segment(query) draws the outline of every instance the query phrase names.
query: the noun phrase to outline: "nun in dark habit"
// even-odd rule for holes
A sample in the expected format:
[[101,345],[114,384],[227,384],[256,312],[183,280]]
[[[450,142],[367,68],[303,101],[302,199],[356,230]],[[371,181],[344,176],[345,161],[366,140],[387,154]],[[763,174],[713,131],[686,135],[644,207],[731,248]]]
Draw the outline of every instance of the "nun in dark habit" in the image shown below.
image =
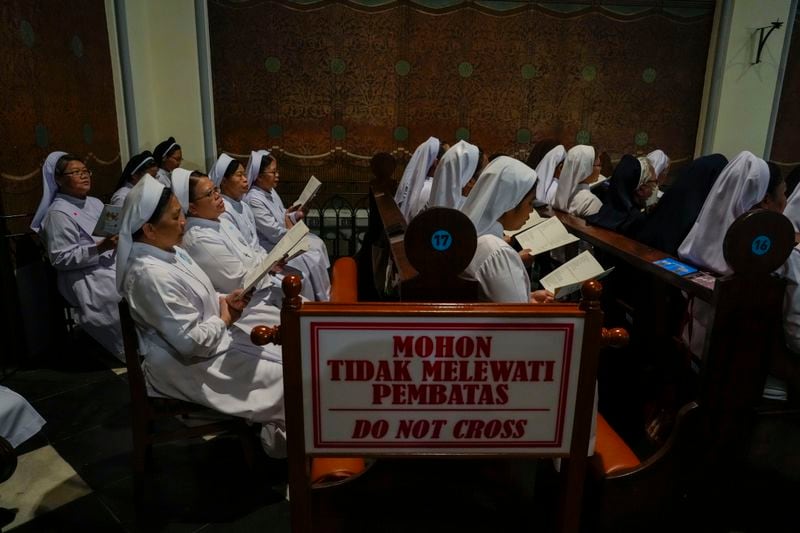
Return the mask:
[[586,218],[588,223],[629,235],[643,222],[645,217],[643,209],[657,182],[652,166],[645,157],[636,158],[630,155],[625,155],[616,167],[609,181],[609,187],[605,202],[597,213]]
[[646,221],[631,236],[641,242],[673,256],[677,256],[678,248],[688,234],[695,222],[709,193],[721,171],[729,162],[722,154],[712,154],[695,159],[679,174],[647,217]]

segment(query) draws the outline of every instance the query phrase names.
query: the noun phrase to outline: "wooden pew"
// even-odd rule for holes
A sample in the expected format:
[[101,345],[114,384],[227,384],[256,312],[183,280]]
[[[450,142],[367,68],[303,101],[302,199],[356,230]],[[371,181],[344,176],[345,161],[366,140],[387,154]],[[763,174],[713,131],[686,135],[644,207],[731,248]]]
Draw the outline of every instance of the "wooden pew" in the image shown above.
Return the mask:
[[[563,213],[554,212],[570,231],[591,243],[596,248],[624,261],[664,284],[680,289],[714,307],[705,340],[698,389],[695,398],[681,410],[669,439],[656,454],[636,466],[614,471],[596,463],[598,470],[594,512],[607,530],[615,530],[634,519],[640,519],[640,527],[646,527],[646,520],[668,511],[676,514],[687,501],[700,502],[706,519],[713,520],[731,512],[730,503],[733,494],[746,486],[744,468],[754,425],[761,407],[764,383],[772,356],[783,348],[782,311],[785,283],[770,274],[785,261],[794,244],[794,232],[786,217],[758,209],[741,216],[726,233],[724,255],[735,273],[716,279],[713,291],[651,264],[667,255],[607,230],[587,225],[584,221]],[[757,246],[765,237],[770,244],[766,253],[758,253]]]
[[710,302],[712,298],[712,289],[683,277],[654,264],[654,261],[666,258],[674,258],[670,255],[608,229],[590,225],[580,218],[548,207],[540,210],[541,216],[556,216],[570,232],[581,239],[642,271],[703,301]]
[[404,241],[407,224],[405,218],[395,202],[389,184],[385,181],[374,180],[371,184],[371,193],[375,201],[375,205],[381,220],[385,237],[388,243],[393,261],[401,284],[417,276],[418,272],[407,259]]
[[[407,241],[417,243],[416,251],[426,243],[428,249],[440,243],[433,260],[431,253],[426,256],[410,249],[408,255],[420,272],[420,286],[432,291],[438,290],[446,296],[451,294],[446,285],[476,289],[475,284],[465,286],[456,276],[469,262],[474,253],[476,237],[472,225],[464,215],[455,210],[430,210],[428,215],[415,221],[404,236]],[[585,455],[588,426],[584,426],[578,438],[585,444],[572,443],[570,455],[573,458],[564,462],[563,494],[560,529],[572,531],[577,528],[579,514],[574,512],[581,498],[586,459]],[[512,308],[539,315],[563,312],[564,304],[541,306],[506,306],[491,304],[461,304],[457,307],[430,304],[426,307],[415,304],[397,304],[381,307],[376,304],[361,304],[359,308],[370,316],[379,316],[410,312],[415,317],[426,315],[429,310],[438,310],[429,320],[438,315],[458,313],[474,308],[501,309],[508,313]],[[294,531],[305,531],[310,529],[309,503],[301,487],[306,483],[307,467],[300,464],[289,468],[293,472],[292,499],[293,517],[302,516],[303,523],[294,523]],[[355,293],[356,279],[354,264],[340,260],[334,266],[332,294],[348,299]],[[286,362],[287,420],[292,419],[296,425],[287,429],[293,436],[302,432],[303,425],[295,420],[303,418],[297,406],[289,407],[297,377],[298,368],[290,369]],[[296,321],[297,303],[293,309],[286,309],[286,302],[293,301],[291,296],[299,288],[288,286],[286,281],[284,287],[287,292],[279,337],[287,351],[286,325]],[[316,309],[306,304],[312,315],[333,313],[358,314],[359,305],[349,309],[339,307],[327,312],[325,304]],[[253,332],[253,340],[258,344],[275,340],[275,332],[269,328],[259,328]],[[581,379],[583,389],[581,402],[591,403],[595,379],[588,377]],[[625,340],[620,331],[603,331],[598,332],[609,344]],[[450,247],[431,237],[438,231],[447,231],[452,239]],[[599,318],[602,314],[596,304],[583,303],[582,308],[588,312],[593,309]],[[599,297],[599,284],[593,282],[587,290]],[[289,456],[301,454],[295,446]],[[423,295],[423,299],[431,301],[430,295]],[[429,452],[436,456],[441,456],[441,452]],[[288,360],[295,360],[296,356],[290,356]],[[433,282],[441,283],[437,288]],[[589,357],[587,364],[592,364]]]

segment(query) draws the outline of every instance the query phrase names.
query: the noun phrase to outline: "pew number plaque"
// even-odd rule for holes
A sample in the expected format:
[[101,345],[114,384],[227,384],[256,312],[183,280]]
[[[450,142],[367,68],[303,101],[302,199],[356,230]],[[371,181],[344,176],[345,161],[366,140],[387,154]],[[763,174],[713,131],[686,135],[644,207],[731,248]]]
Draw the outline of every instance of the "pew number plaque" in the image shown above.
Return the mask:
[[430,452],[568,455],[571,438],[583,333],[583,319],[570,317],[402,317],[306,316],[300,319],[306,453],[349,452],[382,455],[397,455]]

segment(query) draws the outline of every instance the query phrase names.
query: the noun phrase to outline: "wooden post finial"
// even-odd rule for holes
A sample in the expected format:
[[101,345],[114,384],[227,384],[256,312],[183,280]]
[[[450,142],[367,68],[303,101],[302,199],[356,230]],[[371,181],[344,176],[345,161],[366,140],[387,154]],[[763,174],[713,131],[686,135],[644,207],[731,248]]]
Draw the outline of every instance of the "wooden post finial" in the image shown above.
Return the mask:
[[293,274],[285,276],[282,283],[282,288],[284,293],[283,306],[293,309],[300,309],[303,300],[300,297],[300,293],[302,289],[302,282],[299,276]]
[[579,307],[583,310],[600,310],[600,300],[602,293],[602,284],[596,280],[589,280],[582,284],[581,290],[582,300]]
[[253,344],[260,346],[272,343],[277,345],[281,345],[280,330],[280,326],[272,326],[260,325],[254,327],[251,331],[250,337]]
[[630,339],[628,331],[623,328],[602,328],[602,342],[604,346],[608,346],[614,348],[619,348],[627,346]]

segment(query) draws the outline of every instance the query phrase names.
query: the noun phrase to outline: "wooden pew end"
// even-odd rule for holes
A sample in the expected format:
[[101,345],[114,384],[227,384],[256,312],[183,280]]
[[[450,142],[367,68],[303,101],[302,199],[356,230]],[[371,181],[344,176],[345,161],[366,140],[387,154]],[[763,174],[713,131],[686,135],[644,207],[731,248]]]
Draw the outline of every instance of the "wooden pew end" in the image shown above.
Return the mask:
[[602,477],[623,472],[638,467],[642,463],[633,451],[607,422],[599,412],[597,418],[597,429],[595,455],[590,464],[600,472],[594,472]]
[[367,470],[372,463],[368,464],[363,458],[355,457],[317,457],[312,460],[311,473],[310,477],[312,489],[328,488],[350,482],[356,479]]
[[354,303],[358,301],[358,271],[355,259],[351,257],[341,257],[335,261],[332,269],[330,299],[331,302],[344,303]]

